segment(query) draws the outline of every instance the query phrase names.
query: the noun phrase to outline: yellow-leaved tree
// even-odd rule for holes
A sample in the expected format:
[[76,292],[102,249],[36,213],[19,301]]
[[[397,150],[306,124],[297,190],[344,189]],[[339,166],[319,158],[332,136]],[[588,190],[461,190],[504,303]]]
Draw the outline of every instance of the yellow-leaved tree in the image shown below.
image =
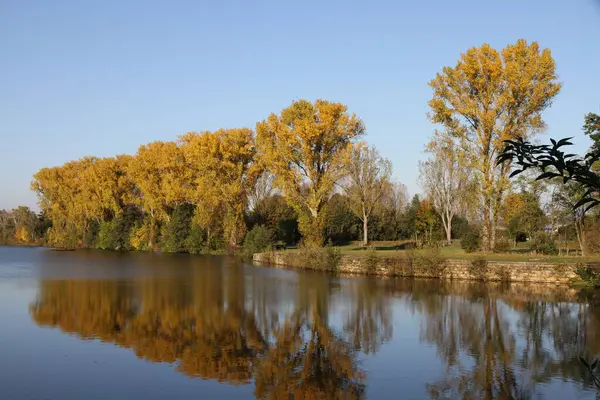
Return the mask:
[[275,176],[274,183],[283,193],[287,201],[299,214],[299,229],[306,245],[315,247],[323,245],[323,211],[327,201],[334,189],[335,183],[345,175],[345,171],[353,141],[362,135],[365,129],[362,121],[353,114],[348,114],[346,105],[319,100],[313,103],[305,100],[294,101],[288,108],[281,111],[280,115],[272,114],[265,120],[257,124],[257,147],[261,164]]
[[546,128],[541,114],[551,103],[560,90],[561,85],[557,80],[554,60],[549,49],[541,49],[537,43],[520,40],[516,44],[508,46],[501,51],[496,50],[487,44],[472,48],[462,55],[455,67],[446,67],[429,83],[434,92],[429,104],[431,111],[429,115],[432,122],[443,125],[445,134],[467,152],[467,161],[477,182],[477,189],[483,225],[483,246],[485,250],[494,249],[495,235],[503,197],[509,186],[508,178],[509,164],[497,165],[498,154],[504,147],[503,140],[528,137]]
[[[237,247],[245,235],[245,228],[244,214],[247,204],[248,194],[252,189],[254,182],[258,175],[258,171],[253,163],[255,152],[254,134],[250,128],[239,128],[235,129],[220,129],[214,132],[188,133],[180,137],[180,146],[187,166],[186,179],[189,183],[187,187],[187,199],[196,206],[195,222],[207,232],[208,242],[216,224],[221,222],[224,236],[230,247]],[[222,215],[222,221],[219,221],[218,215]]]
[[129,160],[127,171],[129,177],[137,189],[133,200],[148,216],[148,248],[152,249],[156,242],[158,231],[158,223],[169,221],[171,209],[185,200],[185,188],[186,166],[182,152],[175,142],[162,142],[158,141],[141,146],[135,156]]

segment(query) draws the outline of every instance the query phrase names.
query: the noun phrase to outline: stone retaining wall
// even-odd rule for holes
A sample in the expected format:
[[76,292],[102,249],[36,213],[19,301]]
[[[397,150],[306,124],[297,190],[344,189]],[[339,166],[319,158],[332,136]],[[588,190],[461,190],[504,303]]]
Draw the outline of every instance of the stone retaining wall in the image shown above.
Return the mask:
[[[336,272],[343,274],[358,275],[399,276],[429,278],[494,281],[550,283],[560,283],[567,284],[578,277],[575,271],[582,264],[570,263],[519,262],[505,262],[478,260],[445,260],[433,257],[398,258],[371,256],[361,256],[341,255],[337,264]],[[313,263],[307,263],[302,252],[289,251],[281,252],[276,251],[254,254],[253,261],[258,264],[265,264],[284,267],[304,268]],[[592,268],[600,268],[600,265],[588,265]],[[327,269],[313,266],[312,269]]]

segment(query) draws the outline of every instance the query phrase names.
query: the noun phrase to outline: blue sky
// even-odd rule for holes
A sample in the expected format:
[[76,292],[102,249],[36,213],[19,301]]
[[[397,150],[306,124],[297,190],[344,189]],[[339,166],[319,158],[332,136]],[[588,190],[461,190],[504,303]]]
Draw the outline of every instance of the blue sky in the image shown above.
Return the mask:
[[581,132],[584,113],[600,111],[600,0],[415,1],[167,1],[58,1],[0,0],[0,6],[0,208],[11,208],[19,204],[36,205],[36,196],[28,189],[33,174],[42,167],[58,165],[87,155],[107,156],[135,152],[139,145],[156,140],[172,140],[186,131],[249,126],[290,104],[294,99],[324,99],[343,102],[365,122],[368,132],[365,139],[394,163],[394,177],[407,185],[411,193],[418,192],[418,160],[425,158],[423,147],[435,128],[426,118],[431,91],[427,84],[443,66],[455,64],[461,52],[486,42],[499,49],[522,38],[552,49],[563,90],[545,116],[550,137],[576,136],[578,152],[590,145]]

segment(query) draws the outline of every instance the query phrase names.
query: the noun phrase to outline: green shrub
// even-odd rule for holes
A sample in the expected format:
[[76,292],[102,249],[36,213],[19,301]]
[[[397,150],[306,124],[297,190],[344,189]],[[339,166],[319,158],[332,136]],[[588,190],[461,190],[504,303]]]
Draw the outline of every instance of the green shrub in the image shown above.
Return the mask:
[[530,244],[530,250],[543,254],[554,255],[558,253],[557,247],[554,239],[552,235],[548,233],[544,232],[538,232],[534,234]]
[[452,224],[451,228],[452,232],[452,238],[459,239],[463,238],[465,234],[470,228],[468,221],[466,218],[459,216],[455,216],[452,220]]
[[304,247],[297,251],[289,254],[293,258],[290,263],[290,265],[311,269],[328,271],[331,272],[338,272],[339,264],[341,260],[341,252],[338,248],[329,244],[323,248]]
[[133,249],[130,238],[131,233],[139,222],[140,216],[136,209],[130,208],[126,208],[123,213],[117,215],[110,221],[104,221],[99,224],[98,233],[95,244],[97,248],[103,249],[123,251],[128,251]]
[[251,254],[263,252],[271,249],[273,242],[274,238],[274,234],[273,230],[266,227],[262,225],[256,225],[248,232],[245,238],[244,243],[244,250],[247,254]]
[[474,252],[479,249],[480,241],[480,236],[478,230],[474,227],[470,226],[464,233],[461,242],[461,247],[465,252],[470,253]]
[[96,247],[100,249],[114,249],[112,242],[111,244],[111,239],[113,228],[113,221],[104,221],[100,223],[99,228],[98,234],[96,240]]
[[185,245],[186,251],[192,254],[200,254],[206,252],[205,245],[205,238],[204,231],[200,227],[196,226],[192,226],[188,236],[185,240]]
[[339,248],[335,247],[329,243],[325,248],[325,266],[328,271],[337,272],[341,259],[341,252]]
[[591,286],[596,286],[596,287],[600,286],[600,269],[587,266],[579,265],[576,270],[576,274],[581,278],[581,280],[585,283]]
[[184,252],[186,249],[186,240],[189,235],[191,220],[194,213],[194,206],[189,204],[184,204],[176,207],[172,214],[170,219],[163,229],[161,244],[161,250],[165,252],[175,253]]

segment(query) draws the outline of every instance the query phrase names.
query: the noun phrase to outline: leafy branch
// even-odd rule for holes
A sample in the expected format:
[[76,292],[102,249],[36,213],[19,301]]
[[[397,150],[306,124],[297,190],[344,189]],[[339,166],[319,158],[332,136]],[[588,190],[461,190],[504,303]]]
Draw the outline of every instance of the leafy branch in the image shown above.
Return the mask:
[[593,171],[593,165],[600,160],[600,149],[594,149],[587,153],[583,158],[575,154],[566,154],[561,148],[572,145],[571,138],[564,138],[558,141],[551,139],[552,145],[535,145],[520,138],[515,140],[506,140],[504,149],[498,159],[498,164],[509,162],[517,165],[518,169],[514,170],[510,176],[515,176],[531,168],[538,169],[541,173],[535,180],[561,178],[564,184],[570,181],[578,182],[586,191],[573,208],[585,207],[585,211],[600,205],[600,175]]

